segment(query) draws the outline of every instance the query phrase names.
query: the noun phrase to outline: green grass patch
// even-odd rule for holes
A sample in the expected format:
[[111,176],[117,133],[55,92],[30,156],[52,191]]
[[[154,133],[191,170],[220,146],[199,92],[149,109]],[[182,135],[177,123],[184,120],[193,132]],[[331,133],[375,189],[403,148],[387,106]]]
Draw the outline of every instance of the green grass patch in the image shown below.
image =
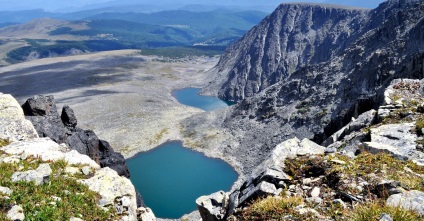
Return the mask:
[[416,119],[415,127],[417,134],[422,135],[423,135],[422,130],[424,127],[424,116],[421,116]]
[[[24,167],[24,171],[30,169],[36,169],[40,163],[45,163],[37,159],[28,159],[19,164],[10,164],[0,163],[0,186],[8,187],[14,192],[8,199],[0,198],[0,220],[4,220],[5,214],[10,205],[14,205],[15,202],[23,208],[27,220],[41,220],[45,221],[52,220],[68,220],[72,217],[81,217],[85,220],[108,220],[115,216],[113,210],[106,211],[97,206],[97,203],[100,198],[99,194],[93,191],[89,190],[87,186],[80,183],[73,177],[62,176],[67,165],[65,161],[61,160],[50,164],[52,171],[49,182],[45,184],[37,186],[33,183],[25,182],[11,182],[11,177],[13,173]],[[56,200],[52,197],[60,197],[60,200]]]
[[[342,174],[346,177],[356,178],[360,177],[366,180],[370,179],[366,176],[373,173],[379,177],[383,177],[401,182],[402,186],[408,189],[424,190],[424,179],[416,174],[424,174],[424,167],[419,166],[411,161],[404,161],[394,158],[389,154],[384,153],[372,154],[368,152],[364,152],[353,159],[343,155],[337,154],[327,159],[320,157],[313,158],[305,157],[300,157],[294,160],[290,159],[285,161],[285,172],[289,175],[296,179],[300,179],[303,177],[316,177],[323,175],[327,177],[328,182],[333,182],[334,174]],[[332,159],[343,160],[346,164],[331,163]],[[406,167],[410,169],[415,173],[410,173],[405,170]]]
[[314,216],[311,214],[306,214],[300,215],[295,211],[295,207],[300,205],[303,203],[303,199],[299,197],[277,197],[268,197],[263,199],[259,199],[255,201],[248,207],[240,213],[235,215],[237,218],[237,220],[284,220],[284,217],[290,215],[293,219],[289,220],[311,220]]
[[6,146],[10,144],[10,141],[5,139],[1,139],[0,137],[0,147]]
[[393,220],[400,221],[411,221],[422,220],[424,217],[419,215],[415,212],[398,207],[392,207],[385,205],[385,201],[375,201],[373,202],[369,202],[364,204],[360,204],[354,207],[354,210],[347,214],[348,221],[349,220],[362,221],[379,220],[380,216],[384,213],[388,214]]

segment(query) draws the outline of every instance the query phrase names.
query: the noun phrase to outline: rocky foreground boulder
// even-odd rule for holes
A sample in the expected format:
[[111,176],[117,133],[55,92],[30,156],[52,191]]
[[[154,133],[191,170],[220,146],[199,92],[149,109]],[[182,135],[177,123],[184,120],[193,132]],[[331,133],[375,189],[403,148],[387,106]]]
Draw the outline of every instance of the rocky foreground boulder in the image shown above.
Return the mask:
[[379,153],[375,155],[364,150],[352,158],[340,152],[333,152],[308,140],[301,141],[295,137],[278,145],[267,158],[242,185],[229,194],[222,191],[198,198],[196,202],[203,220],[217,221],[222,220],[330,220],[356,220],[358,216],[366,220],[382,220],[378,217],[390,217],[390,220],[399,220],[398,213],[404,213],[403,217],[414,217],[410,220],[420,220],[424,218],[423,206],[424,196],[424,166],[420,166],[412,161],[403,161],[396,159],[396,154]]
[[[46,137],[39,139],[34,129],[30,127],[29,123],[24,117],[23,112],[16,100],[10,95],[0,94],[0,127],[3,131],[0,135],[0,164],[2,171],[0,184],[0,215],[2,219],[20,220],[31,219],[40,219],[46,211],[52,212],[48,217],[58,217],[58,220],[91,220],[95,214],[111,214],[109,218],[103,220],[156,220],[150,208],[137,208],[137,195],[134,187],[129,179],[119,175],[116,171],[106,167],[101,167],[96,161],[74,149],[68,147],[66,143],[59,144]],[[35,98],[35,103],[29,104],[32,108],[33,117],[40,115],[57,120],[57,116],[51,114],[55,109],[51,97],[46,99],[38,97],[47,101],[41,105]],[[82,205],[73,205],[65,210],[61,208],[66,202],[61,203],[63,197],[65,201],[71,200],[84,201],[85,197],[93,197],[90,192],[91,191],[97,194],[94,198]],[[41,117],[35,120],[46,129],[52,129],[58,125],[47,124]],[[77,206],[90,206],[91,203],[97,211],[79,211]],[[48,188],[52,188],[41,201],[39,195]],[[24,192],[26,186],[33,188],[33,193]],[[57,190],[53,187],[63,182],[63,187]],[[12,128],[8,125],[24,125],[21,127]],[[86,186],[87,190],[76,186],[80,184]],[[76,123],[67,124],[75,129]],[[52,191],[58,194],[52,196]],[[18,196],[14,194],[24,194]]]
[[[111,217],[106,220],[156,220],[150,209],[141,207],[137,209],[137,195],[134,187],[129,179],[120,175],[114,170],[108,167],[102,167],[89,156],[69,147],[66,143],[59,144],[47,137],[39,138],[24,116],[23,111],[11,95],[0,94],[0,127],[3,131],[0,135],[0,165],[2,169],[2,179],[0,187],[0,214],[2,219],[7,218],[13,220],[33,219],[44,212],[43,208],[49,207],[53,211],[62,206],[61,201],[63,197],[69,200],[82,200],[86,197],[93,197],[87,192],[73,192],[84,190],[80,189],[72,190],[79,183],[89,188],[88,190],[97,193],[98,197],[91,201],[95,208],[100,208],[97,213],[103,214],[109,210]],[[31,114],[30,119],[37,123],[38,127],[45,131],[40,136],[55,135],[57,140],[64,139],[76,129],[76,120],[68,107],[64,108],[63,121],[68,128],[64,129],[61,119],[58,117],[52,97],[45,97],[39,96],[30,100],[24,105],[26,114]],[[37,188],[43,189],[57,184],[64,181],[63,189],[51,190],[57,192],[58,196],[51,196],[51,192],[46,193],[52,198],[41,201],[37,198],[31,199],[25,198],[35,196],[44,190],[36,191]],[[64,210],[63,217],[57,219],[63,220],[71,214],[76,215],[67,219],[71,220],[90,220],[95,211],[82,211],[78,214],[71,211],[78,211],[78,208]],[[34,185],[35,192],[31,194],[27,193],[24,187]],[[56,133],[55,129],[69,132],[65,135]],[[40,210],[39,212],[31,205],[36,203]],[[48,216],[50,217],[63,213],[58,211]],[[22,194],[26,196],[16,198],[15,194]],[[23,186],[14,183],[28,183]],[[101,152],[106,155],[111,154],[106,151]],[[76,193],[81,196],[69,196]],[[16,200],[10,201],[10,196]],[[48,120],[55,122],[50,124]],[[17,124],[18,127],[10,127]],[[86,218],[81,214],[87,214]],[[28,202],[24,200],[35,200]],[[73,208],[79,205],[72,205]]]

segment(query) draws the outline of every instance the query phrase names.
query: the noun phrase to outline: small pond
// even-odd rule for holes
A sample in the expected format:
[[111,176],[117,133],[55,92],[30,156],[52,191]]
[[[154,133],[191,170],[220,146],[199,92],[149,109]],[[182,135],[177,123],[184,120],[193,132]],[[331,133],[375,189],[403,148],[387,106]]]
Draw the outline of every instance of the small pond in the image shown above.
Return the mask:
[[202,109],[206,111],[209,111],[217,109],[226,107],[235,103],[230,102],[227,102],[220,99],[216,97],[206,96],[200,96],[199,93],[201,89],[199,88],[183,88],[185,89],[174,90],[173,95],[178,101],[179,102],[185,105],[190,106],[196,107]]
[[220,190],[229,191],[238,176],[232,167],[222,160],[205,157],[204,155],[182,146],[181,142],[168,142],[147,152],[141,153],[127,161],[131,174],[131,180],[143,197],[146,205],[151,208],[157,217],[164,218],[178,218],[197,209],[196,207],[195,200],[202,195],[208,195]]

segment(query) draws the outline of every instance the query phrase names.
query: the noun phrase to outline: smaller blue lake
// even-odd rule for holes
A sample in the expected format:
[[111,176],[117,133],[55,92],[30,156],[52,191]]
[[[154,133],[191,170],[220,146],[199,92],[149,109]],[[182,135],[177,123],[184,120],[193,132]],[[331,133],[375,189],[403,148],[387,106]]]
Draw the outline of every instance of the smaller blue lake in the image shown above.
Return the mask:
[[197,88],[186,88],[182,89],[173,91],[173,96],[181,103],[188,106],[191,106],[202,109],[206,111],[209,111],[226,107],[235,103],[230,102],[227,102],[220,99],[216,97],[206,96],[200,96],[199,93],[201,89]]
[[197,209],[195,201],[198,197],[216,192],[220,190],[229,191],[232,185],[236,181],[238,175],[232,167],[222,160],[206,157],[202,154],[182,146],[181,142],[169,142],[155,148],[155,149],[142,153],[132,158],[127,160],[127,162],[131,175],[131,180],[136,188],[142,195],[147,206],[151,208],[157,217],[164,218],[178,218]]

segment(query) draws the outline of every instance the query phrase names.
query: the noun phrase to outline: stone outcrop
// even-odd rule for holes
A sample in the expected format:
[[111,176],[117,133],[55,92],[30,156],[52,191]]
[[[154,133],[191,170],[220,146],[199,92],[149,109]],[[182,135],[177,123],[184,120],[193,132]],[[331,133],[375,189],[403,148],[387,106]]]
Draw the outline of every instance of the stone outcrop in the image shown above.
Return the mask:
[[[107,167],[101,168],[99,164],[86,155],[82,154],[75,150],[71,149],[64,143],[59,144],[46,137],[42,138],[37,138],[34,128],[28,125],[29,130],[9,130],[8,133],[9,138],[18,137],[26,139],[18,140],[14,140],[9,144],[0,148],[1,155],[0,162],[5,163],[15,163],[19,164],[28,159],[37,159],[43,162],[34,170],[24,170],[14,173],[11,178],[12,182],[33,182],[37,185],[45,185],[51,175],[52,171],[50,164],[63,159],[68,165],[63,172],[67,175],[84,174],[89,179],[81,179],[78,181],[86,185],[89,189],[98,193],[101,197],[97,203],[97,205],[107,210],[114,209],[119,220],[125,220],[129,221],[140,220],[154,221],[156,219],[152,211],[148,208],[137,208],[137,195],[134,187],[129,179],[123,176],[118,175],[116,171]],[[0,109],[0,116],[7,116],[11,113],[10,110],[14,107],[16,116],[9,118],[10,122],[15,122],[19,125],[24,125],[27,121],[24,117],[23,112],[11,96],[7,94],[6,99],[0,99],[0,106],[11,106],[12,108],[8,108]],[[47,97],[43,102],[44,106],[37,102],[28,102],[28,105],[34,110],[32,115],[40,115],[52,113],[55,109],[54,103],[51,98]],[[14,205],[7,213],[7,217],[13,220],[25,220],[25,211],[18,205]],[[0,187],[0,197],[12,195],[13,191],[6,187]],[[6,117],[0,124],[0,129],[9,124]],[[52,196],[52,205],[61,200],[59,197]],[[68,116],[72,114],[69,109],[65,111]],[[74,217],[70,220],[84,220],[79,218]],[[146,211],[144,216],[140,215],[140,211]],[[70,117],[66,122],[73,122]],[[73,127],[73,123],[67,125]],[[55,174],[56,177],[61,174]]]
[[12,176],[11,180],[14,182],[24,181],[27,182],[34,182],[36,186],[37,185],[42,185],[40,184],[48,183],[50,175],[52,172],[51,168],[50,168],[49,164],[42,164],[35,170],[30,170],[23,172],[15,172]]
[[[130,221],[137,220],[137,205],[136,200],[137,196],[134,187],[129,179],[119,175],[113,170],[107,167],[102,168],[94,161],[87,156],[79,153],[77,151],[68,149],[65,145],[60,145],[47,138],[36,138],[26,141],[14,142],[7,146],[0,148],[6,154],[15,156],[19,161],[30,157],[37,158],[45,162],[53,162],[64,159],[70,165],[85,165],[89,167],[92,172],[92,177],[88,179],[79,181],[85,184],[92,190],[99,193],[102,198],[98,201],[98,205],[107,209],[112,208],[116,209],[117,214],[121,216],[121,220],[126,220]],[[37,186],[47,182],[51,172],[49,164],[42,164],[35,170],[31,170],[13,173],[12,181],[16,181],[34,182]],[[69,167],[64,171],[69,172]],[[82,173],[77,170],[75,173]],[[3,160],[0,157],[0,162]]]
[[[203,220],[244,220],[245,211],[252,207],[256,208],[253,213],[267,213],[266,218],[259,216],[255,218],[267,220],[271,217],[279,220],[283,217],[306,214],[310,215],[310,220],[331,220],[335,217],[327,217],[331,210],[344,208],[344,212],[338,215],[351,221],[352,217],[347,216],[349,210],[355,210],[355,206],[377,200],[384,202],[387,198],[387,205],[415,211],[423,216],[423,196],[424,192],[416,190],[407,191],[406,189],[421,189],[424,175],[411,171],[405,161],[405,167],[398,165],[402,163],[402,160],[392,161],[384,157],[380,159],[362,150],[350,158],[341,152],[327,153],[325,148],[306,139],[301,141],[295,137],[277,145],[265,161],[256,168],[243,184],[230,193],[219,192],[198,198],[196,202]],[[278,200],[287,199],[289,203],[291,197],[302,200],[302,204],[285,209],[281,208]],[[382,214],[381,220],[386,220],[391,216]],[[274,199],[262,205],[261,200],[267,200]],[[414,184],[408,187],[409,183],[417,182],[418,187]],[[422,173],[424,167],[416,169]],[[404,174],[399,177],[393,176],[395,174]],[[269,210],[261,211],[264,206]],[[368,170],[375,173],[363,173]],[[387,179],[391,176],[397,180]],[[278,207],[274,212],[273,206]],[[248,219],[254,219],[248,215]],[[368,162],[374,165],[367,165]],[[355,158],[360,158],[357,162]],[[375,169],[366,169],[370,167]]]
[[7,213],[7,218],[14,221],[23,221],[25,219],[25,215],[23,210],[21,206],[17,205],[14,205]]
[[87,155],[103,167],[109,167],[118,172],[118,174],[126,177],[130,176],[126,162],[123,156],[112,149],[108,142],[99,139],[93,131],[89,130],[84,130],[77,127],[77,119],[72,109],[68,106],[64,106],[60,116],[59,116],[53,96],[47,96],[39,95],[28,99],[22,106],[23,109],[26,116],[33,124],[40,137],[48,137],[58,143],[66,143],[70,148],[78,151],[79,153]]
[[415,126],[415,122],[413,123],[387,124],[370,130],[371,142],[363,142],[361,146],[364,149],[373,153],[384,152],[390,153],[399,158],[404,159],[410,159],[421,165],[424,165],[424,153],[417,149],[417,143],[418,139],[417,134],[411,132]]
[[0,93],[0,123],[2,126],[0,129],[0,138],[5,139],[12,141],[16,141],[39,137],[38,136],[37,133],[29,120],[25,120],[22,109],[16,100],[12,96],[8,94],[4,94]]
[[413,210],[417,212],[422,215],[424,215],[424,192],[414,190],[406,192],[392,195],[387,199],[387,204],[394,207],[401,207],[407,209]]
[[249,178],[236,190],[228,195],[221,191],[207,196],[203,196],[197,199],[196,201],[198,208],[203,220],[223,220],[237,208],[248,205],[252,201],[261,197],[272,196],[277,196],[288,186],[287,184],[292,178],[283,171],[285,159],[295,158],[299,156],[312,155],[323,155],[325,148],[307,139],[300,140],[296,138],[293,138],[281,143],[274,148],[265,161],[254,170]]
[[223,191],[219,191],[208,196],[203,196],[197,199],[196,201],[197,207],[199,211],[203,221],[216,221],[225,219],[226,211],[229,201],[229,194]]
[[137,210],[137,220],[140,221],[155,221],[156,219],[156,218],[153,212],[150,208],[140,207]]
[[236,208],[257,198],[271,195],[277,196],[287,185],[286,183],[291,180],[291,177],[286,174],[283,170],[285,166],[284,163],[285,159],[312,154],[324,154],[325,148],[314,143],[307,139],[300,141],[297,137],[283,142],[275,147],[273,151],[269,155],[266,160],[262,163],[253,171],[251,176],[241,185],[240,189],[230,194],[230,200],[229,209],[230,213]]
[[95,171],[97,172],[90,178],[85,180],[81,180],[81,182],[89,187],[89,189],[99,193],[101,197],[99,201],[99,206],[106,208],[112,207],[116,210],[117,214],[125,215],[125,218],[120,219],[123,221],[130,221],[137,220],[137,211],[136,194],[135,189],[130,180],[119,175],[113,170],[107,167]]

